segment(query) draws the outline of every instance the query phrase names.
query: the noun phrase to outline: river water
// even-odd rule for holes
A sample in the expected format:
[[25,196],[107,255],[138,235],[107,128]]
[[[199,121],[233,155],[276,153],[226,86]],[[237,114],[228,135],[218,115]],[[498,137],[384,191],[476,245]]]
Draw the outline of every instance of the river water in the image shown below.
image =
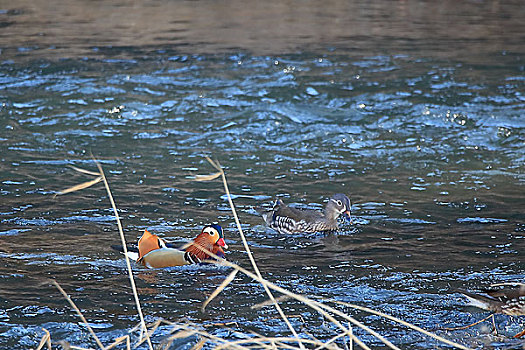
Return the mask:
[[[497,282],[525,281],[525,166],[525,8],[521,1],[371,1],[294,1],[272,2],[240,1],[68,1],[0,1],[0,349],[34,349],[47,328],[53,341],[65,340],[76,346],[97,347],[88,332],[55,287],[45,280],[53,277],[70,294],[105,345],[128,333],[138,322],[123,257],[109,247],[120,242],[111,207],[102,185],[54,198],[56,192],[92,178],[73,171],[68,164],[95,171],[91,153],[102,163],[122,218],[127,241],[134,242],[145,228],[167,239],[185,241],[195,236],[206,223],[219,222],[225,229],[229,260],[250,267],[219,180],[195,183],[191,176],[214,172],[204,157],[218,159],[224,167],[244,231],[263,275],[280,286],[314,298],[333,298],[383,311],[427,329],[462,326],[489,315],[466,305],[457,288],[475,291]],[[261,286],[240,274],[203,313],[202,303],[231,271],[226,268],[210,266],[149,270],[134,264],[134,270],[146,320],[190,321],[232,341],[253,331],[270,336],[290,336],[287,328],[272,307],[252,311],[251,306],[267,299]],[[257,211],[269,207],[277,197],[296,206],[321,209],[329,196],[339,191],[350,195],[354,222],[334,234],[283,235],[266,228]],[[525,326],[525,319],[496,316],[499,335],[491,335],[489,325],[437,333],[469,347],[522,348],[524,341],[510,338]],[[442,343],[375,316],[342,308],[403,349],[436,348]],[[302,335],[328,340],[337,333],[319,314],[292,300],[281,303],[294,325]],[[374,349],[384,345],[365,332],[354,328],[354,333]],[[158,345],[171,329],[165,326],[155,333],[154,343]],[[196,340],[181,340],[175,348],[191,348]],[[227,331],[216,324],[233,322]]]

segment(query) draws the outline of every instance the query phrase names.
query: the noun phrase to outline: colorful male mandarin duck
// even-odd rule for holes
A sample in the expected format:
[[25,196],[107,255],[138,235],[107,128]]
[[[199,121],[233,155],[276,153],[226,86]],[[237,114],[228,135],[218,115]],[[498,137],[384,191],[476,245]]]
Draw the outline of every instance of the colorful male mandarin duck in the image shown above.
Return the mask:
[[350,220],[351,203],[349,198],[344,194],[339,193],[332,196],[326,205],[323,213],[313,210],[302,210],[290,207],[285,204],[278,198],[272,210],[262,214],[264,220],[269,227],[281,233],[289,234],[296,233],[310,233],[326,231],[334,231],[339,229],[337,218],[341,215]]
[[[162,239],[146,230],[138,242],[138,255],[136,247],[128,250],[128,257],[147,267],[156,268],[179,266],[198,263],[202,262],[203,260],[214,259],[203,250],[206,250],[221,258],[225,258],[224,249],[229,248],[225,242],[223,231],[220,225],[206,225],[200,234],[190,243],[181,249],[175,248],[173,244],[167,243]],[[122,251],[121,246],[115,247],[118,250]]]
[[[525,315],[525,284],[517,284],[516,286],[501,288],[503,289],[489,289],[483,290],[484,295],[464,291],[460,291],[463,295],[467,297],[470,303],[469,305],[493,312],[513,316]],[[513,336],[517,338],[525,335],[525,328],[523,331]]]

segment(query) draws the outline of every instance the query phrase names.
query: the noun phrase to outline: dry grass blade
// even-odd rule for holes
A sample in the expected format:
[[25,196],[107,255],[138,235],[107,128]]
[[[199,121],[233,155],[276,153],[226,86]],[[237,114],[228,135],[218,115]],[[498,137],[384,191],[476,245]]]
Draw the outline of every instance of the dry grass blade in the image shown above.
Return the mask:
[[114,199],[104,172],[100,164],[94,159],[94,160],[103,180],[115,217],[123,248],[127,267],[128,275],[132,289],[135,301],[141,324],[145,332],[149,349],[153,350],[153,346],[150,339],[144,319],[137,290],[134,279],[130,261],[128,255],[127,249],[127,245],[123,231],[122,225],[120,219],[116,205]]
[[89,181],[70,187],[55,194],[54,197],[81,190],[87,188],[88,188],[98,183],[102,180],[102,179],[101,175],[93,180]]
[[336,342],[335,341],[348,335],[346,334],[348,333],[345,332],[338,334],[333,337],[327,341],[323,343],[314,350],[319,350],[327,348],[331,345],[336,345],[332,343]]
[[[357,326],[376,337],[386,345],[392,349],[401,350],[382,336],[365,325],[340,311],[329,306],[310,299],[302,295],[296,294],[274,284],[235,264],[225,260],[217,261],[213,261],[217,264],[231,267],[240,271],[249,277],[257,281],[266,287],[285,295],[287,295],[307,305],[321,314],[336,326],[343,330],[349,337],[364,349],[371,349],[359,339],[353,335],[352,331],[344,326],[336,319],[331,314],[339,316]],[[219,258],[210,252],[206,252],[218,260]]]
[[101,174],[97,172],[91,171],[84,169],[76,167],[72,165],[70,165],[68,166],[78,172],[85,174],[96,176],[101,176]]
[[[290,337],[263,337],[259,338],[252,339],[252,338],[233,341],[229,342],[225,344],[222,344],[214,348],[215,350],[219,350],[227,348],[232,345],[240,345],[254,343],[270,343],[265,347],[273,348],[272,344],[279,343],[292,343],[302,343],[316,345],[320,346],[325,344],[318,340],[308,339],[298,339]],[[332,343],[333,347],[328,347],[335,350],[339,350],[341,348]]]
[[198,342],[190,349],[193,350],[201,350],[208,340],[206,339],[200,339],[199,342]]
[[96,165],[99,172],[98,173],[71,166],[73,169],[82,173],[99,176],[96,179],[71,187],[56,194],[57,195],[69,193],[87,188],[101,181],[103,181],[114,213],[124,252],[128,275],[132,289],[137,309],[143,330],[145,330],[146,338],[150,350],[154,350],[149,336],[140,304],[140,302],[134,280],[130,261],[127,252],[127,246],[120,219],[116,205],[105,174],[101,166],[91,154],[91,156]]
[[50,350],[52,349],[51,344],[51,338],[50,334],[48,330],[44,328],[41,329],[45,332],[45,333],[40,342],[36,350],[40,350],[45,346],[43,345],[47,345],[48,350]]
[[[353,350],[353,344],[352,337],[349,337],[349,341],[348,350]],[[352,328],[350,324],[348,324],[349,328],[353,335],[353,331]]]
[[204,303],[202,307],[202,309],[203,313],[205,309],[208,304],[230,284],[233,280],[238,272],[238,270],[234,270],[234,271],[230,273],[226,279],[222,282],[220,286],[216,288],[216,289],[208,298]]
[[[368,346],[352,334],[351,330],[342,325],[338,320],[333,317],[330,313],[332,313],[341,317],[363,329],[380,340],[391,349],[401,350],[379,334],[358,321],[338,310],[310,299],[302,295],[296,294],[276,285],[237,265],[221,258],[204,248],[201,249],[210,256],[217,260],[208,260],[208,262],[230,267],[241,272],[262,284],[265,288],[273,290],[302,302],[317,311],[335,325],[341,329],[359,345],[366,350],[370,349]],[[301,340],[296,338],[299,344],[301,344]],[[329,313],[323,309],[329,310]]]
[[218,173],[206,175],[196,175],[194,179],[196,181],[210,181],[215,179],[222,175],[221,174],[220,172]]
[[[173,332],[176,330],[188,331],[187,336],[195,335],[199,335],[216,343],[224,344],[228,344],[229,341],[211,334],[205,331],[200,330],[195,326],[187,324],[178,324],[167,321],[163,321],[166,323],[174,327]],[[231,347],[236,349],[243,350],[247,350],[247,348],[240,345],[233,344]],[[167,339],[171,341],[179,338],[179,334],[174,334]]]
[[160,345],[157,349],[160,350],[167,350],[172,348],[173,341],[177,339],[183,339],[188,338],[195,335],[198,335],[198,332],[193,330],[184,329],[178,331],[165,339],[164,339]]
[[[148,333],[146,338],[142,339],[142,333],[139,340],[135,345],[134,343],[134,348],[136,348],[142,344],[145,340],[150,338],[151,336],[156,330],[160,325],[162,322],[162,320],[160,319],[149,325],[152,327],[148,330],[146,329]],[[141,326],[141,334],[143,330],[144,330]]]
[[[218,161],[215,162],[208,157],[206,157],[207,161],[218,171],[222,178],[223,185],[225,190],[232,213],[245,250],[247,253],[251,263],[257,275],[261,279],[263,279],[259,269],[256,263],[250,248],[248,244],[244,234],[232,199],[230,193],[229,188],[224,171],[222,167]],[[279,314],[286,324],[296,339],[300,340],[300,338],[285,314],[274,297],[270,290],[267,286],[263,284],[265,291],[269,297],[273,302]],[[299,341],[299,346],[301,350],[305,350],[304,345]]]
[[52,280],[53,285],[54,284],[71,306],[76,312],[88,329],[88,330],[95,340],[98,346],[103,350],[104,346],[100,341],[79,309],[69,296],[55,280]]
[[118,338],[111,344],[107,347],[106,346],[105,350],[109,350],[115,347],[120,344],[125,340],[126,342],[126,349],[130,350],[131,346],[130,345],[130,339],[129,335],[125,335]]

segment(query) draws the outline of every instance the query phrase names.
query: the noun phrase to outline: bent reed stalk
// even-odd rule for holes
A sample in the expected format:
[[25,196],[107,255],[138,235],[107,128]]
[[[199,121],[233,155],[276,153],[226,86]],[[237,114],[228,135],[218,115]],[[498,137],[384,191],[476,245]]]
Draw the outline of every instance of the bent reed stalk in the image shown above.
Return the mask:
[[[103,181],[107,193],[113,210],[124,252],[129,279],[141,325],[142,325],[139,340],[140,343],[142,339],[142,334],[145,334],[149,349],[153,350],[153,346],[145,322],[138,294],[133,275],[132,267],[127,254],[127,245],[117,208],[107,179],[100,163],[91,155],[92,158],[98,168],[98,172],[95,172],[79,168],[74,166],[69,166],[74,170],[81,173],[89,175],[96,176],[95,180],[85,182],[71,187],[61,191],[55,194],[54,197],[88,188],[96,184],[101,181]],[[97,343],[103,350],[104,348],[92,330],[91,332],[96,340]],[[65,293],[55,281],[56,286],[64,293]]]
[[[247,242],[237,215],[237,213],[231,197],[228,185],[224,171],[222,167],[218,161],[212,161],[210,157],[206,157],[206,160],[217,170],[221,177],[228,200],[238,231],[243,243],[246,253],[247,253],[253,268],[259,278],[262,279],[262,276]],[[263,284],[263,288],[275,306],[279,314],[297,340],[301,350],[304,350],[304,347],[297,333],[286,316],[282,309],[278,303],[275,299],[269,288]],[[215,174],[211,176],[215,177],[213,178],[219,177]],[[200,181],[204,181],[201,177]]]

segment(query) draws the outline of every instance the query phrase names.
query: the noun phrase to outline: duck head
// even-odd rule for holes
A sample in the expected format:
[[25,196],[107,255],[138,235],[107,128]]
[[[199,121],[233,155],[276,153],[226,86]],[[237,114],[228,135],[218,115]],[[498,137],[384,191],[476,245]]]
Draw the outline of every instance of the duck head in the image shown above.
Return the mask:
[[202,235],[207,236],[204,234],[208,234],[207,238],[208,238],[210,242],[213,242],[213,245],[217,245],[224,248],[224,249],[228,249],[228,247],[226,243],[225,243],[223,230],[221,226],[217,224],[212,224],[204,227],[201,233],[197,238]]
[[223,230],[221,226],[216,224],[212,224],[204,227],[199,235],[194,239],[193,244],[186,249],[186,251],[196,256],[201,260],[209,259],[211,257],[199,247],[201,247],[211,252],[220,257],[225,257],[223,248],[226,249],[228,248],[227,244],[225,243]]
[[341,215],[343,215],[346,219],[351,221],[351,204],[350,200],[346,195],[341,193],[337,193],[332,196],[326,206],[325,213],[328,217],[335,219]]

